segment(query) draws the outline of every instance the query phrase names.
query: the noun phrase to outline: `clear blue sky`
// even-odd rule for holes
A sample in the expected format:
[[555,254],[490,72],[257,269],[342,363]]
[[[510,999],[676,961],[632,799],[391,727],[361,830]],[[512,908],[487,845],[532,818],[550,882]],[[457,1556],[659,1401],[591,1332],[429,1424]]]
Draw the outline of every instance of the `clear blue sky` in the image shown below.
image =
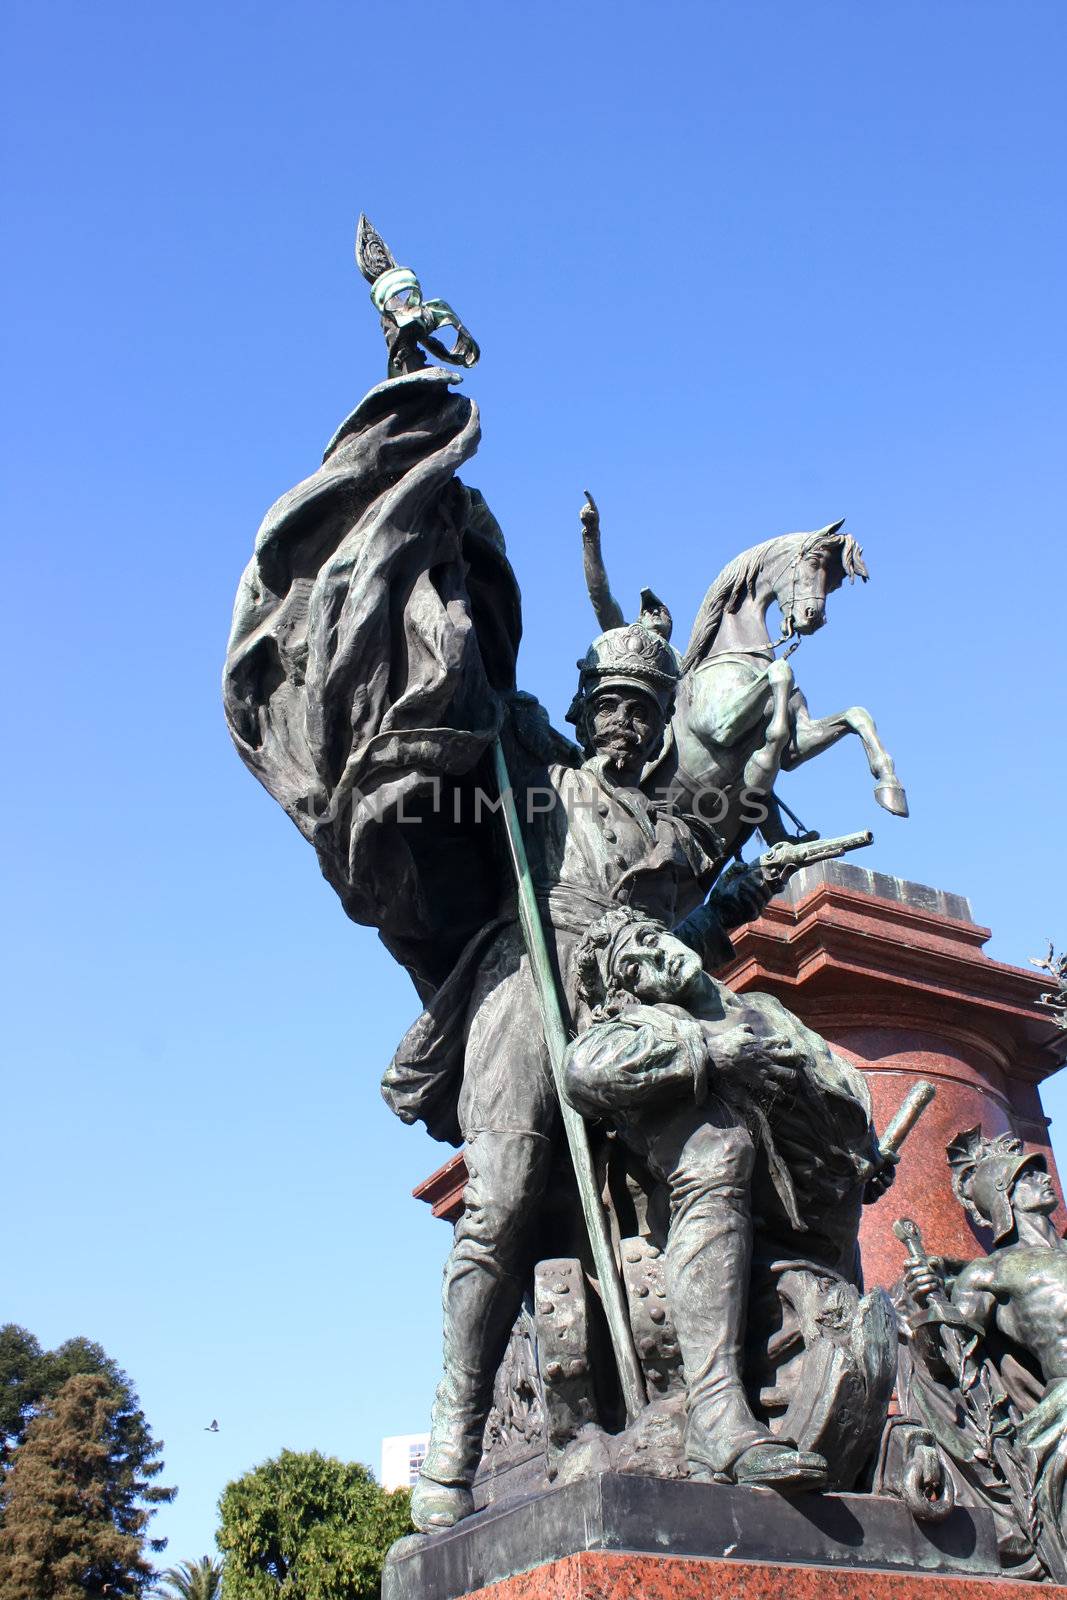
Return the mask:
[[833,598],[830,627],[794,661],[816,712],[866,703],[895,753],[913,805],[906,824],[877,811],[858,747],[843,745],[789,782],[787,796],[826,833],[873,825],[873,865],[969,895],[999,958],[1024,962],[1050,934],[1065,942],[1063,625],[1065,461],[1063,4],[997,0],[763,0],[677,5],[264,3],[123,5],[12,1],[3,52],[7,347],[3,416],[8,778],[4,791],[5,1262],[1,1311],[51,1343],[76,1333],[98,1338],[133,1374],[181,1495],[157,1520],[176,1560],[211,1548],[216,1496],[227,1479],[286,1445],[377,1462],[380,1436],[425,1424],[438,1363],[438,1283],[448,1232],[407,1194],[446,1152],[388,1115],[377,1080],[416,1002],[372,933],[347,923],[305,844],[231,751],[217,685],[235,585],[265,507],[314,467],[335,425],[383,371],[379,331],[351,253],[361,206],[432,293],[452,299],[484,347],[483,364],[466,382],[483,407],[484,444],[466,473],[496,509],[525,593],[524,679],[561,717],[591,624],[580,578],[577,513],[585,485],[600,499],[613,578],[628,604],[646,582],[670,599],[684,636],[703,590],[728,557],[760,538],[846,516],[866,549],[872,583]]

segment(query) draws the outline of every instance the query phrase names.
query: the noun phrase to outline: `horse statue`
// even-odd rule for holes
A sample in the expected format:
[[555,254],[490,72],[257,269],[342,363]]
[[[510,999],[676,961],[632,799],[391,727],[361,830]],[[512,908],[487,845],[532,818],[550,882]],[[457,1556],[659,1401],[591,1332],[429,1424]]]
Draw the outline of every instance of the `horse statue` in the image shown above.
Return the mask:
[[[743,552],[724,568],[704,595],[681,666],[682,672],[669,739],[655,775],[683,805],[696,810],[722,834],[730,850],[738,851],[757,826],[769,845],[788,837],[773,788],[779,773],[806,763],[850,733],[860,738],[875,785],[875,800],[893,815],[908,816],[907,797],[870,713],[860,705],[814,719],[787,659],[803,639],[825,624],[827,597],[846,581],[869,579],[857,540],[841,532],[843,519],[813,532],[787,534],[762,542]],[[601,552],[599,512],[588,493],[581,514],[586,584],[601,628],[624,625],[623,612],[611,592]],[[668,640],[672,629],[671,612],[652,591],[644,589],[639,620]],[[781,637],[771,640],[766,615],[776,601],[782,615]]]

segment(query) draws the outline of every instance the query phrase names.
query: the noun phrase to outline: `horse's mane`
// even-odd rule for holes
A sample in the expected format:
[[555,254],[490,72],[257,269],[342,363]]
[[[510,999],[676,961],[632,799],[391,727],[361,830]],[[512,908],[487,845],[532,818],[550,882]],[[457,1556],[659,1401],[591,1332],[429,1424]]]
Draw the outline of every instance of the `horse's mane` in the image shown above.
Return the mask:
[[866,581],[868,574],[863,562],[861,548],[852,537],[828,529],[810,533],[792,533],[771,538],[744,551],[724,567],[706,593],[696,617],[682,664],[682,672],[688,671],[705,657],[713,644],[724,615],[736,610],[745,599],[754,595],[758,578],[770,560],[781,554],[785,565],[806,547],[811,556],[820,553],[839,558],[839,571],[835,581],[831,577],[831,587],[836,588],[847,578],[851,581],[858,575]]

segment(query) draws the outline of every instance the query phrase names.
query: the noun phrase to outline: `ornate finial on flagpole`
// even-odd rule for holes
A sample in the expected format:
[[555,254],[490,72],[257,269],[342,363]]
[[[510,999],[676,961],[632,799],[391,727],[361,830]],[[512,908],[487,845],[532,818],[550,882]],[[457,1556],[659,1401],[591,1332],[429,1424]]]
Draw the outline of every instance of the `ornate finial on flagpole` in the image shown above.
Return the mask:
[[[440,299],[424,300],[418,278],[410,268],[398,266],[390,250],[365,215],[361,213],[357,228],[355,252],[357,265],[371,287],[371,299],[380,314],[389,353],[389,376],[421,370],[427,363],[424,351],[446,364],[473,367],[479,359],[480,351],[478,345],[448,303]],[[447,326],[456,329],[456,338],[451,350],[434,335]]]

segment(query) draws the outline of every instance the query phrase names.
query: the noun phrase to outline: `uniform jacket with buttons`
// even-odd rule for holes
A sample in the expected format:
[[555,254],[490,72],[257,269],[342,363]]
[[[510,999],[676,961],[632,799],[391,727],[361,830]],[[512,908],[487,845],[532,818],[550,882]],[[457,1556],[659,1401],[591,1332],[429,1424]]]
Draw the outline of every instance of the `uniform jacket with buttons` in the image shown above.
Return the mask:
[[[583,931],[612,905],[630,905],[670,927],[702,904],[717,872],[715,832],[697,819],[670,812],[636,789],[615,787],[603,777],[593,759],[578,768],[550,765],[516,798],[546,933],[554,946],[560,983],[567,983],[569,951]],[[485,961],[498,959],[500,942],[517,938],[515,906],[510,904],[468,944],[455,969],[402,1040],[381,1084],[386,1103],[406,1122],[423,1121],[434,1137],[460,1143],[456,1109],[462,1074],[465,1024],[475,974]]]

